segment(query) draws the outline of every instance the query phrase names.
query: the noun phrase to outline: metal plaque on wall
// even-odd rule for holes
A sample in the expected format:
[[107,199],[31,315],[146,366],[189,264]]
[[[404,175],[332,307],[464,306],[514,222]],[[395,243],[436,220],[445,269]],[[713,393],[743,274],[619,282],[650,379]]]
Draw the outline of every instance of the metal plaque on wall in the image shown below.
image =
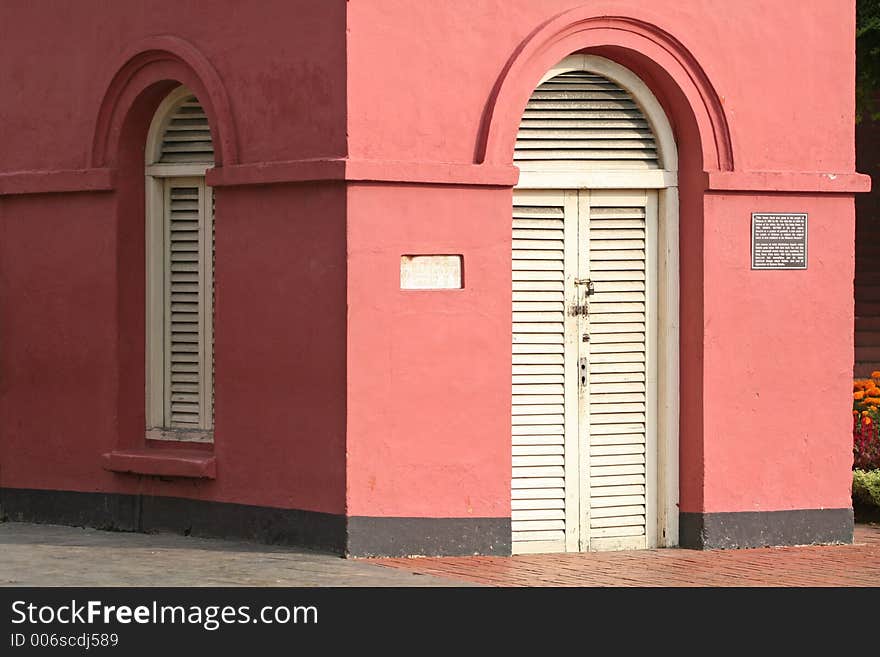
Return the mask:
[[807,213],[752,213],[751,244],[752,270],[800,270],[807,269]]

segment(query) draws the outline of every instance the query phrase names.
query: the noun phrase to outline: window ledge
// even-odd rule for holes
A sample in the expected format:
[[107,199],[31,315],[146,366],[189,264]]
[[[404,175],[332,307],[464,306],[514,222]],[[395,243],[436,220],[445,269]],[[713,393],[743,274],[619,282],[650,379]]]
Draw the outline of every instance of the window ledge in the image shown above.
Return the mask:
[[216,478],[216,459],[214,455],[200,451],[147,449],[115,450],[104,454],[103,453],[104,469],[115,472],[160,476],[211,479]]

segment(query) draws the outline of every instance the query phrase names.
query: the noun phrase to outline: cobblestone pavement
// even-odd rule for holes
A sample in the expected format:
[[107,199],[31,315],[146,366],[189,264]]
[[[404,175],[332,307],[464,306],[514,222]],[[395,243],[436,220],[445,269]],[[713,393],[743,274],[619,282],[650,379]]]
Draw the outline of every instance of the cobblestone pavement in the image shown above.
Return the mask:
[[162,534],[144,534],[112,532],[89,529],[9,522],[0,524],[0,586],[325,586],[399,587],[416,586],[474,586],[468,582],[379,567],[361,560],[346,560],[336,555],[283,547]]
[[701,551],[677,549],[596,553],[549,554],[507,557],[478,557],[375,559],[370,561],[393,568],[492,586],[609,586],[678,587],[682,586],[809,587],[880,586],[880,524],[856,526],[854,545],[843,545]]

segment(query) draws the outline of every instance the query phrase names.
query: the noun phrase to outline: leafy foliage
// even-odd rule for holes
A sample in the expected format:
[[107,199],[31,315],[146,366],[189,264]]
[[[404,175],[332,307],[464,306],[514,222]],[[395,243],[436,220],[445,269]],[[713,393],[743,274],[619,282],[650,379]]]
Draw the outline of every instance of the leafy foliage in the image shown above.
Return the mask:
[[858,0],[857,5],[856,36],[856,121],[858,122],[867,116],[875,120],[880,119],[880,111],[878,111],[878,90],[880,90],[880,0]]
[[852,490],[854,499],[865,504],[872,505],[880,507],[880,470],[873,470],[867,471],[858,469],[853,471],[853,485]]

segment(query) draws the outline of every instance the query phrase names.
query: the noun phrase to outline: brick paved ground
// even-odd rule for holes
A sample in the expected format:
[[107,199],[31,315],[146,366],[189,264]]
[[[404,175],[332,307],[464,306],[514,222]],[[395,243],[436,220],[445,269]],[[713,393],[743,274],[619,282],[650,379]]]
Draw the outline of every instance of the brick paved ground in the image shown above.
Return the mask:
[[20,523],[0,523],[0,586],[417,586],[880,586],[880,524],[857,526],[854,545],[719,551],[665,550],[530,556],[345,560],[330,554],[273,546],[163,534],[149,535]]
[[857,525],[853,545],[816,546],[704,551],[669,549],[600,553],[578,553],[505,557],[477,557],[372,559],[372,563],[413,572],[493,586],[648,586],[711,586],[781,587],[794,586],[834,587],[851,586],[880,586],[880,524]]

